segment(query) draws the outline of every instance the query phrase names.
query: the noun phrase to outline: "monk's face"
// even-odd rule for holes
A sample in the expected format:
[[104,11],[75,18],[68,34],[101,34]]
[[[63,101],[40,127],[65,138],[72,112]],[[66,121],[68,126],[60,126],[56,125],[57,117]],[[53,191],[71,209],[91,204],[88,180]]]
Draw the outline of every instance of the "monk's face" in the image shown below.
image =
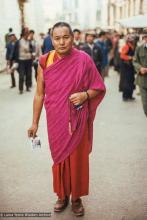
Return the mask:
[[57,53],[61,56],[63,56],[69,53],[72,47],[73,41],[73,36],[70,32],[70,31],[67,26],[66,28],[65,26],[63,27],[57,27],[53,30],[52,37],[52,42],[55,49]]

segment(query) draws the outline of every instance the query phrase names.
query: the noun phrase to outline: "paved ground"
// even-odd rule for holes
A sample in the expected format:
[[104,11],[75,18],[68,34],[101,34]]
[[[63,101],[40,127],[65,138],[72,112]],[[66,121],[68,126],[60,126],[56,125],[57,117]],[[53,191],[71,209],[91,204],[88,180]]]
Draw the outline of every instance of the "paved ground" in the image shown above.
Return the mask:
[[[118,78],[117,74],[111,71],[110,77],[106,79],[107,94],[97,113],[95,124],[94,142],[93,151],[90,157],[90,195],[82,199],[86,210],[85,216],[80,219],[87,220],[143,220],[147,219],[147,174],[146,170],[147,164],[147,120],[144,116],[139,95],[135,102],[126,103],[122,102],[120,93],[118,93]],[[17,89],[13,90],[9,89],[9,75],[0,74],[0,212],[52,212],[52,217],[48,219],[58,220],[77,219],[72,214],[69,206],[63,213],[58,215],[53,213],[53,205],[56,199],[55,195],[52,191],[52,174],[51,170],[52,162],[48,148],[45,118],[44,111],[41,118],[39,131],[38,133],[41,138],[42,144],[42,148],[33,150],[30,146],[26,131],[31,124],[32,116],[32,103],[34,90],[30,93],[26,93],[19,95]],[[35,220],[39,218],[26,218]],[[25,218],[16,218],[20,220]]]

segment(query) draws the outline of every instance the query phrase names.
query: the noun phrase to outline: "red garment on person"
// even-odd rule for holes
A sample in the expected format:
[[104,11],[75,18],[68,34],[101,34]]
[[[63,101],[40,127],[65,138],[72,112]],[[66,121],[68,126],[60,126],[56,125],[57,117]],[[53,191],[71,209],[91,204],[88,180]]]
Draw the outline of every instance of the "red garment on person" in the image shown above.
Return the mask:
[[[83,112],[85,107],[85,113],[86,115],[89,108],[89,117],[86,116],[84,121],[82,123],[82,116],[80,111],[76,113],[79,115],[79,121],[83,127],[79,131],[79,140],[78,144],[73,145],[72,152],[70,148],[70,152],[63,151],[63,153],[67,153],[60,159],[55,157],[62,149],[60,145],[64,148],[65,143],[61,143],[65,140],[62,135],[63,130],[64,132],[64,125],[60,131],[60,138],[63,137],[57,146],[58,150],[56,150],[56,155],[52,155],[54,160],[54,164],[52,168],[53,174],[53,185],[54,191],[60,199],[64,199],[66,195],[67,196],[72,195],[72,199],[75,200],[81,196],[88,195],[89,191],[89,154],[92,149],[92,128],[93,122],[95,115],[96,109],[98,105],[101,101],[105,93],[105,87],[101,78],[97,71],[95,66],[90,58],[83,52],[78,52],[76,49],[72,50],[71,59],[75,58],[75,61],[81,62],[84,61],[84,56],[86,61],[82,64],[85,69],[85,74],[80,76],[83,72],[83,68],[79,73],[79,78],[74,75],[77,83],[81,76],[81,83],[88,83],[88,79],[89,77],[89,85],[87,85],[87,89],[97,89],[101,91],[100,96],[93,99],[83,104]],[[49,54],[44,55],[40,61],[40,65],[45,69],[43,74],[44,74],[45,85],[46,89],[49,88],[53,92],[49,83],[48,77],[52,78],[57,76],[61,72],[61,77],[63,77],[69,66],[73,65],[73,60],[71,60],[67,57],[63,58],[60,60],[56,55],[58,54],[54,53],[54,58],[51,54],[54,52],[50,52]],[[70,70],[64,80],[64,87],[66,86],[65,79],[72,76],[72,72]],[[61,65],[64,59],[64,64],[67,68],[62,72],[61,69]],[[55,62],[60,71],[54,70],[55,66],[54,64]],[[54,131],[49,126],[49,134]],[[46,109],[49,108],[52,106],[46,104]],[[47,98],[51,99],[51,95],[47,94]],[[78,126],[74,123],[73,123],[73,128]],[[50,114],[55,113],[53,110],[48,116],[51,117]],[[58,101],[60,101],[59,94],[58,92]],[[78,70],[80,70],[81,66],[78,66]],[[48,125],[52,121],[48,120]],[[57,139],[57,135],[55,135],[54,139]],[[69,133],[68,136],[73,137]],[[68,146],[65,150],[69,150]],[[78,60],[78,55],[81,59]],[[67,89],[71,88],[68,85]],[[56,108],[55,111],[60,110]],[[57,80],[53,81],[57,83]],[[76,134],[76,131],[72,134]],[[54,148],[51,149],[53,152]],[[45,64],[50,64],[51,66]],[[83,78],[87,76],[88,78]],[[57,78],[59,81],[59,77]],[[61,86],[60,84],[57,86]],[[59,64],[60,68],[58,66]],[[75,66],[72,67],[75,68]],[[80,86],[80,84],[77,85]],[[56,102],[53,103],[56,104]],[[62,110],[63,113],[63,107]],[[61,118],[61,112],[60,115]],[[87,123],[86,121],[87,117]]]
[[86,127],[84,135],[80,143],[70,156],[68,156],[65,160],[58,164],[53,165],[52,169],[53,173],[53,184],[54,192],[57,193],[57,194],[60,199],[64,199],[66,195],[67,196],[70,196],[70,194],[72,195],[72,199],[75,200],[80,197],[88,195],[89,191],[89,154],[88,133],[88,127]]

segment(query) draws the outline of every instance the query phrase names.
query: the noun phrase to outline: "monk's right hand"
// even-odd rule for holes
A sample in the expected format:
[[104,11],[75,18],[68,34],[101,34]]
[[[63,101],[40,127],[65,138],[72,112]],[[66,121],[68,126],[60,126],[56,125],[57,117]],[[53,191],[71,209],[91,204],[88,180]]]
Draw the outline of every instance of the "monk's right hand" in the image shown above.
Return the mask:
[[33,124],[28,130],[28,137],[32,137],[35,138],[36,136],[36,134],[38,129],[38,125],[37,124]]

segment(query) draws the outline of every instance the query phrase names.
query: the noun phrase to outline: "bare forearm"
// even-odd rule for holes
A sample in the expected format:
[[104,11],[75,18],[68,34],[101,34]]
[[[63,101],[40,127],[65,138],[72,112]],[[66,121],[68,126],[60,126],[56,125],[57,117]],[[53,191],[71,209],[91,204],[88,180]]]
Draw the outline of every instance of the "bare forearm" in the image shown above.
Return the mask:
[[33,105],[33,124],[37,124],[38,125],[42,109],[43,105],[44,96],[35,95]]

